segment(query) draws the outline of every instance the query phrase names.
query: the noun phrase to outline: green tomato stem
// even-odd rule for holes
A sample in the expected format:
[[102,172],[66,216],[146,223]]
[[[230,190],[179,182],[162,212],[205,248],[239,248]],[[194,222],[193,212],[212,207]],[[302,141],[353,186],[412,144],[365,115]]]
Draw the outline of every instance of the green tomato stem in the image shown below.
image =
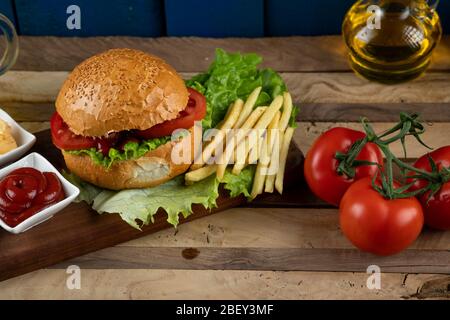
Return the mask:
[[[388,145],[401,140],[403,145],[405,137],[409,135],[413,135],[421,142],[419,135],[423,133],[424,129],[418,118],[417,114],[409,115],[405,113],[401,113],[399,123],[390,129],[377,136],[372,127],[366,118],[361,119],[362,126],[366,134],[365,138],[354,143],[347,154],[336,153],[336,157],[339,161],[339,165],[337,170],[339,174],[344,174],[352,178],[355,176],[356,159],[361,151],[368,142],[372,142],[378,146],[386,158],[386,171],[384,177],[382,174],[383,184],[379,192],[384,196],[390,199],[404,198],[408,195],[413,195],[424,193],[428,191],[429,187],[406,194],[396,190],[394,186],[393,163],[397,166],[404,172],[408,171],[416,173],[416,179],[425,179],[434,184],[441,184],[450,181],[450,171],[443,171],[438,174],[434,172],[431,173],[414,167],[402,161],[393,154]],[[392,137],[388,138],[391,134]]]
[[398,166],[401,168],[420,174],[425,179],[434,181],[438,180],[438,176],[435,175],[431,173],[417,168],[406,163],[395,157],[394,156],[392,160],[396,163],[397,167]]
[[402,139],[403,138],[407,135],[411,128],[411,123],[409,122],[405,122],[402,127],[399,133],[393,137],[390,138],[384,141],[383,142],[380,138],[379,141],[385,144],[390,144],[397,141]]

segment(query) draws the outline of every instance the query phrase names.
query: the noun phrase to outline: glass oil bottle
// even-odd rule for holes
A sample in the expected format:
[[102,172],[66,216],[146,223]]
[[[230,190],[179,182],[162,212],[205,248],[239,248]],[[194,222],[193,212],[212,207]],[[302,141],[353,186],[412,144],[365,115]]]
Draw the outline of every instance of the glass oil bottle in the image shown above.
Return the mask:
[[349,52],[350,64],[355,72],[371,80],[391,84],[410,80],[417,77],[423,73],[429,65],[432,52],[439,42],[442,34],[442,30],[436,8],[438,0],[431,3],[425,0],[359,0],[354,4],[345,17],[342,30],[344,39]]

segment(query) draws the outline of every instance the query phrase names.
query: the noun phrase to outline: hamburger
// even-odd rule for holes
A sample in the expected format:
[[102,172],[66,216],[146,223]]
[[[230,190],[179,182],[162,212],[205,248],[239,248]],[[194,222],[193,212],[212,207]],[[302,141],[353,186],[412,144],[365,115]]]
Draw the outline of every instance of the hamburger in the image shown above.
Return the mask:
[[[187,87],[177,72],[163,60],[155,56],[134,49],[113,49],[94,56],[84,61],[73,70],[65,81],[56,99],[56,110],[51,120],[52,141],[61,151],[68,169],[83,180],[100,187],[113,190],[153,187],[169,180],[187,171],[191,163],[174,163],[171,156],[173,147],[183,139],[190,139],[189,143],[193,143],[192,133],[173,139],[171,134],[178,129],[187,129],[191,133],[195,121],[202,120],[206,114],[206,100],[199,92]],[[191,161],[194,154],[190,154]]]

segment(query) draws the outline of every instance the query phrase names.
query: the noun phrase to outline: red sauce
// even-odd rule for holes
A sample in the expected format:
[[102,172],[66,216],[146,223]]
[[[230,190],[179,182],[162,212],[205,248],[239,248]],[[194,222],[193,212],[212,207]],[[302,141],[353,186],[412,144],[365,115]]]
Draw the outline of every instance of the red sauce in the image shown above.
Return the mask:
[[33,168],[27,167],[14,170],[0,181],[0,217],[9,227],[14,227],[23,221],[46,208],[64,199],[65,195],[61,183],[56,174],[49,172],[41,172]]

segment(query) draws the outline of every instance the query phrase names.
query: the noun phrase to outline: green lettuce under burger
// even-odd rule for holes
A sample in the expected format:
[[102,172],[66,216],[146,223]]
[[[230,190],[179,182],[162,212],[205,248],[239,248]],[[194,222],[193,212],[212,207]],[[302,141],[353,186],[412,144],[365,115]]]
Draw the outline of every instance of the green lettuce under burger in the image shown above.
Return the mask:
[[[139,229],[142,225],[146,225],[153,222],[153,218],[159,208],[164,209],[168,216],[167,221],[175,227],[179,224],[179,214],[182,214],[184,218],[188,217],[192,212],[192,204],[200,204],[209,209],[216,207],[216,201],[219,195],[219,183],[215,176],[211,176],[201,181],[191,185],[185,185],[183,176],[178,177],[161,185],[152,188],[121,190],[123,191],[112,191],[99,188],[80,179],[73,174],[65,173],[64,176],[70,181],[78,187],[81,191],[77,201],[84,201],[91,205],[94,210],[101,214],[106,213],[114,213],[119,214],[121,218],[133,227]],[[236,197],[242,194],[249,196],[254,174],[254,166],[249,166],[243,170],[239,176],[236,176],[227,171],[223,180],[225,189],[229,190],[232,197]]]

